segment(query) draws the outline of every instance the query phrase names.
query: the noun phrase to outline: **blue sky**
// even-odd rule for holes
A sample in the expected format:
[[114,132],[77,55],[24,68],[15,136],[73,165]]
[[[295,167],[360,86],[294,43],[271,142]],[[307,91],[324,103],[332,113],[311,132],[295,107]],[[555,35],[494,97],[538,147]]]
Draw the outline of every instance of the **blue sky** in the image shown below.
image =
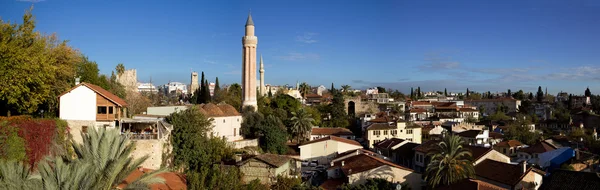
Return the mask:
[[549,92],[567,91],[580,95],[588,85],[593,93],[600,93],[600,1],[586,0],[557,1],[553,0],[529,1],[525,0],[505,1],[435,1],[431,0],[415,1],[356,1],[352,0],[338,1],[199,1],[84,1],[46,0],[41,2],[0,0],[0,15],[3,20],[20,22],[24,11],[33,3],[39,31],[57,34],[99,64],[102,73],[110,73],[118,63],[124,63],[126,67],[137,69],[138,80],[162,84],[172,81],[189,82],[190,70],[204,71],[209,80],[219,77],[221,83],[241,83],[241,41],[248,12],[251,8],[258,38],[258,54],[264,55],[266,83],[281,85],[305,81],[312,85],[348,84],[356,88],[364,88],[378,85],[409,92],[411,87],[421,86],[422,91],[436,90],[463,91],[467,88],[478,91],[537,90],[537,86],[548,87]]

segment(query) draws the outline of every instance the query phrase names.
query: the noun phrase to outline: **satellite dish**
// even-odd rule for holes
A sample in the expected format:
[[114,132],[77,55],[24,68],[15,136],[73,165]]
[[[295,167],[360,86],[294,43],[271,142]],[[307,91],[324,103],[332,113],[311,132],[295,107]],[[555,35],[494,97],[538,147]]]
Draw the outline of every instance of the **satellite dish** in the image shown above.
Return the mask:
[[401,190],[402,189],[402,185],[401,184],[397,184],[395,189],[397,190]]

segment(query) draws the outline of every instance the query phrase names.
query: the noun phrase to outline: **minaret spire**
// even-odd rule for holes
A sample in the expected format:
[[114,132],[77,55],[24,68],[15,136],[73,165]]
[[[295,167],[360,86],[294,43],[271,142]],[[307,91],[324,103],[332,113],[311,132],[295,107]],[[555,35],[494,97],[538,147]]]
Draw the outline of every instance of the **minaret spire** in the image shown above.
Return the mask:
[[251,11],[249,11],[247,20],[246,25],[246,26],[253,25],[254,25],[251,14]]
[[258,39],[255,35],[255,27],[250,13],[249,11],[245,27],[245,35],[242,39],[243,51],[242,60],[242,108],[248,106],[252,106],[257,111],[257,102],[256,95],[257,91],[256,84],[257,80],[256,73],[256,51]]
[[262,54],[261,53],[260,60],[260,68],[259,72],[260,74],[260,87],[259,87],[261,95],[265,95],[266,93],[265,89],[264,74],[264,67]]

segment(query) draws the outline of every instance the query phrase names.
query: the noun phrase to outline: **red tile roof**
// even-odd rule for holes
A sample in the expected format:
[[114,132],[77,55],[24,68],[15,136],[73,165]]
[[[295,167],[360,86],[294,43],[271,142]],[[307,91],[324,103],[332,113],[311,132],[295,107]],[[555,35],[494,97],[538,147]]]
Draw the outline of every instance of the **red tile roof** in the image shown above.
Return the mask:
[[452,184],[448,186],[442,186],[438,188],[435,189],[437,190],[488,190],[505,190],[505,188],[500,187],[480,180],[472,179],[465,179],[458,182]]
[[397,129],[397,126],[394,124],[391,125],[387,123],[374,123],[370,125],[367,128],[367,130],[378,130],[393,129]]
[[412,106],[430,106],[433,105],[429,102],[419,101],[413,101],[412,103],[411,101]]
[[306,93],[305,98],[321,98],[323,97],[317,94],[307,94]]
[[522,146],[522,143],[517,140],[507,140],[500,142],[495,145],[497,147],[515,147]]
[[501,133],[493,132],[489,132],[489,137],[493,139],[502,139],[504,135]]
[[390,139],[386,139],[380,142],[374,144],[375,147],[382,149],[390,149],[395,146],[405,141],[406,140],[396,138],[392,138]]
[[504,184],[508,185],[513,186],[520,182],[523,177],[529,172],[534,171],[534,172],[543,174],[543,172],[529,167],[524,174],[522,172],[520,164],[514,165],[516,164],[511,164],[488,159],[487,159],[474,167],[478,179],[479,178],[483,178],[494,181]]
[[362,146],[360,143],[354,140],[343,138],[338,137],[334,136],[330,136],[326,137],[310,141],[302,143],[300,146],[301,146],[314,143],[321,142],[329,140],[332,140],[344,143],[360,146]]
[[557,148],[548,143],[544,141],[540,141],[535,144],[525,148],[520,149],[519,151],[521,152],[525,152],[530,154],[537,153],[542,153],[554,150]]
[[338,153],[334,158],[333,160],[343,157],[347,155],[356,153],[359,154],[375,154],[374,152],[364,149],[356,149],[354,150],[350,150],[342,153]]
[[478,112],[478,110],[472,108],[468,108],[462,107],[464,108],[459,108],[459,111],[462,112]]
[[[388,161],[370,155],[364,154],[360,154],[355,156],[354,156],[338,161],[334,162],[333,167],[341,167],[342,171],[347,175],[358,173],[366,171],[380,167],[386,165],[408,171],[414,171],[411,169],[400,166]],[[344,166],[340,166],[342,162],[344,162]]]
[[232,106],[228,104],[221,104],[217,105],[212,103],[207,103],[209,104],[203,104],[195,105],[196,108],[203,114],[208,117],[220,117],[237,116],[241,116],[241,114]]
[[68,93],[73,90],[81,86],[84,86],[90,89],[95,92],[101,96],[118,105],[119,106],[127,106],[128,104],[122,99],[108,91],[98,86],[88,83],[82,82],[74,87],[58,96],[59,97],[63,96],[64,94]]
[[[151,185],[151,190],[183,190],[187,189],[186,180],[184,175],[172,172],[166,172],[156,176],[161,177],[165,180],[165,184],[157,184]],[[143,168],[141,172],[139,168],[133,171],[126,177],[124,181],[120,183],[117,187],[117,189],[123,189],[127,184],[131,183],[137,179],[141,176],[146,173],[152,172],[154,170]]]
[[491,147],[489,148],[478,146],[467,145],[463,145],[463,148],[468,149],[471,153],[473,160],[475,161],[481,158],[485,155],[493,150]]
[[427,153],[435,148],[439,142],[442,142],[438,140],[430,140],[414,148],[414,150],[419,152],[426,153]]
[[422,108],[413,108],[409,111],[412,113],[423,113],[428,111]]
[[380,117],[373,119],[368,121],[368,122],[375,123],[382,123],[395,122],[395,120],[393,118],[389,117]]
[[311,133],[311,135],[332,135],[336,136],[347,135],[354,135],[349,129],[343,128],[312,128]]
[[464,131],[457,134],[459,136],[469,138],[476,138],[476,136],[480,134],[483,131],[479,130],[466,130],[468,131]]

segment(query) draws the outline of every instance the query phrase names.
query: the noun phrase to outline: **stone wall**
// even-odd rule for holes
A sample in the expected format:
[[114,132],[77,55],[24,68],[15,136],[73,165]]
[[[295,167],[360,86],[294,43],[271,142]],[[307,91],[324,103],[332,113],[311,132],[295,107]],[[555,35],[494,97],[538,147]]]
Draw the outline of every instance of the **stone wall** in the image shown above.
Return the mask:
[[138,91],[137,78],[137,74],[135,69],[128,69],[130,70],[125,70],[124,73],[118,76],[117,77],[117,81],[124,86],[127,91],[133,91],[137,92]]
[[247,147],[257,147],[258,145],[258,139],[243,139],[245,140],[241,140],[232,142],[228,142],[228,145],[233,148],[237,149],[241,149]]
[[260,180],[262,184],[270,184],[271,182],[271,178],[277,176],[274,176],[274,172],[272,168],[266,164],[255,160],[251,160],[239,167],[240,171],[243,175],[242,180],[243,183],[248,183],[253,180],[256,179]]
[[83,126],[87,126],[88,130],[93,130],[96,125],[96,121],[91,120],[66,120],[67,124],[68,122],[69,131],[72,136],[74,142],[77,143],[83,143],[81,134]]
[[370,114],[379,112],[379,105],[375,102],[366,101],[362,101],[361,97],[360,96],[354,97],[345,96],[344,98],[345,110],[347,114],[348,112],[348,108],[349,104],[351,101],[355,103],[355,115],[366,114]]
[[135,148],[132,154],[134,159],[140,158],[148,154],[149,158],[141,164],[141,167],[152,169],[156,170],[160,168],[163,161],[162,158],[163,152],[163,148],[165,145],[165,140],[133,140],[130,142],[135,143]]

